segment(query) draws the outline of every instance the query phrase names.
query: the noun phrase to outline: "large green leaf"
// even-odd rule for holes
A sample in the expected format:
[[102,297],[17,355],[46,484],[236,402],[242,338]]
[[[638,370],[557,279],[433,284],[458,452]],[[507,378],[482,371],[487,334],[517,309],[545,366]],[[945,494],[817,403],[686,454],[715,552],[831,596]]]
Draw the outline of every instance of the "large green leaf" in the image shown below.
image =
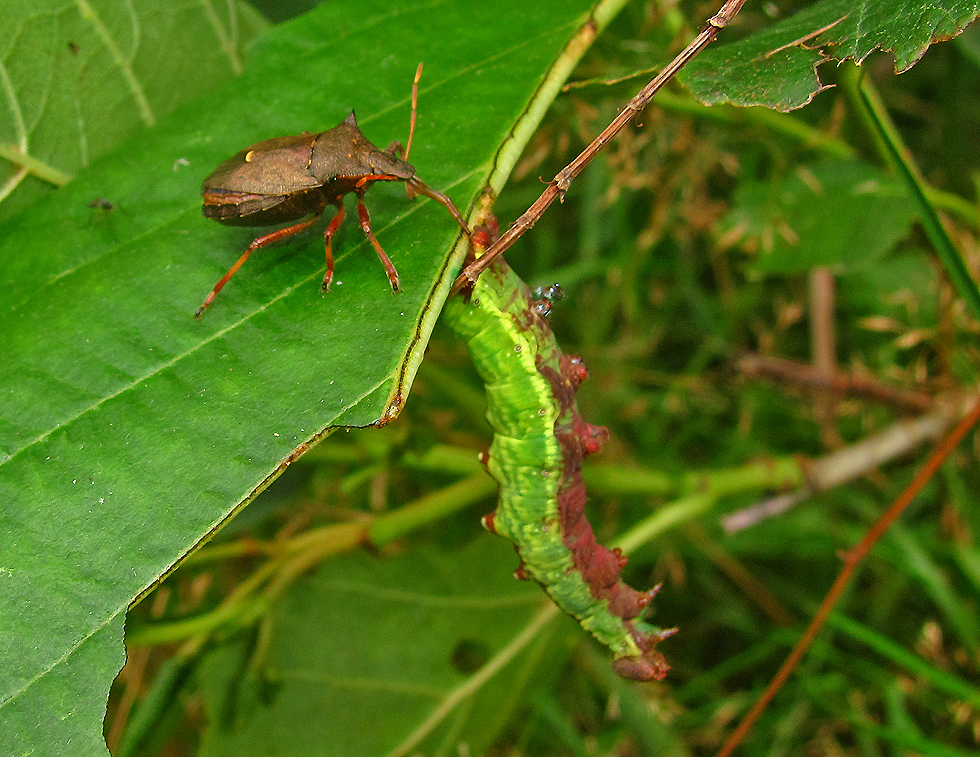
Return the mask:
[[[470,675],[516,636],[543,603],[538,586],[512,580],[513,550],[504,542],[486,535],[464,550],[451,555],[435,551],[412,551],[383,561],[363,553],[333,560],[292,586],[278,608],[266,651],[256,653],[248,644],[222,648],[212,656],[201,672],[209,723],[201,753],[213,757],[249,754],[305,755],[314,753],[370,757],[389,754],[438,707],[452,697]],[[482,753],[520,697],[513,687],[528,683],[528,654],[503,675],[439,729],[437,738],[466,743],[476,753]]]
[[[0,210],[1,219],[52,191],[54,184],[38,175],[70,175],[116,146],[123,139],[241,71],[244,44],[263,23],[251,7],[238,2],[187,4],[160,3],[152,0],[74,2],[70,0],[8,0],[3,5],[3,21],[0,27]],[[15,159],[24,154],[37,163],[32,171],[24,171]]]
[[914,65],[932,43],[956,37],[980,12],[980,3],[975,0],[821,0],[737,43],[717,46],[695,60],[679,77],[698,99],[707,104],[729,102],[739,105],[761,105],[782,110],[790,110],[807,104],[824,86],[817,73],[817,65],[829,59],[840,60],[851,58],[860,63],[877,48],[894,52],[896,70],[901,73]]
[[[585,45],[565,46],[580,29],[591,39],[588,2],[498,3],[488,6],[441,0],[399,6],[359,1],[331,3],[264,36],[242,77],[209,98],[184,107],[80,173],[75,181],[0,225],[4,309],[0,316],[4,360],[0,366],[0,660],[0,753],[104,754],[93,746],[101,724],[92,719],[121,660],[120,621],[130,603],[288,464],[297,448],[334,426],[382,423],[399,410],[455,264],[446,254],[460,230],[442,208],[428,199],[409,201],[397,187],[377,187],[368,196],[378,237],[398,266],[404,291],[392,296],[382,269],[355,227],[338,241],[337,281],[329,294],[321,297],[322,239],[258,253],[230,283],[200,323],[190,313],[254,235],[247,229],[227,229],[199,217],[199,182],[218,162],[258,139],[333,126],[355,106],[363,132],[381,146],[406,135],[411,77],[420,58],[426,61],[412,161],[426,182],[449,193],[465,210],[491,175],[498,190],[536,120]],[[502,31],[503,19],[521,18],[518,37]],[[116,205],[112,211],[88,206],[100,196]]]

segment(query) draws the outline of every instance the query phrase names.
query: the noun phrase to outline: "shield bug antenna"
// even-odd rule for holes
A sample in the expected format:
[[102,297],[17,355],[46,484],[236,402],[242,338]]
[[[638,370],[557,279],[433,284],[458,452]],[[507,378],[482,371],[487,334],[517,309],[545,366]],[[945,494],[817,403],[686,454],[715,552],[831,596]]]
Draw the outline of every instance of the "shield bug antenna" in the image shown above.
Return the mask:
[[423,69],[420,62],[413,80],[409,138],[404,152],[397,140],[381,151],[360,132],[353,110],[340,124],[324,132],[274,138],[251,145],[218,166],[204,181],[202,187],[203,215],[226,225],[247,226],[275,225],[310,217],[297,223],[256,238],[228,271],[215,285],[194,315],[199,318],[230,278],[254,251],[300,232],[318,221],[328,206],[333,205],[338,211],[324,229],[326,268],[321,291],[328,291],[333,278],[334,264],[331,241],[345,218],[343,197],[352,192],[356,196],[359,224],[384,266],[393,291],[400,290],[398,274],[373,232],[369,213],[362,199],[366,190],[377,181],[403,181],[410,199],[420,194],[431,198],[445,207],[469,236],[470,230],[449,196],[428,186],[417,176],[415,168],[407,162],[416,124],[418,84]]

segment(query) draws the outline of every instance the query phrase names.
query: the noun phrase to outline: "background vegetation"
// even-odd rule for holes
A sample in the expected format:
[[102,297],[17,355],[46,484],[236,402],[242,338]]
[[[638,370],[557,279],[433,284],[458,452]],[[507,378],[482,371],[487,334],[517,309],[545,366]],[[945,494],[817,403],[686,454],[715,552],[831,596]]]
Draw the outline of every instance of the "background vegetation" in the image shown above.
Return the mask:
[[[303,457],[129,613],[126,666],[113,687],[104,731],[113,754],[366,754],[712,755],[777,669],[841,568],[840,554],[853,546],[904,487],[976,385],[978,319],[954,285],[878,127],[893,128],[958,254],[975,278],[980,269],[977,135],[980,131],[980,35],[969,29],[953,42],[935,45],[907,72],[895,77],[891,54],[819,68],[830,88],[793,113],[700,103],[674,85],[591,164],[567,196],[507,256],[531,285],[560,283],[566,294],[551,318],[565,351],[585,357],[592,375],[579,394],[584,417],[611,429],[605,453],[587,464],[591,519],[601,540],[638,542],[627,572],[633,586],[664,585],[651,620],[680,631],[661,647],[674,669],[662,684],[629,684],[612,675],[607,657],[572,621],[549,614],[537,589],[512,580],[516,558],[506,543],[482,532],[478,517],[493,508],[494,484],[481,472],[476,454],[490,442],[481,388],[461,344],[437,325],[405,409],[389,426],[334,435]],[[976,438],[970,437],[872,553],[811,652],[756,726],[741,754],[796,755],[974,754],[980,744],[980,565]],[[494,209],[503,224],[519,216],[551,177],[609,122],[632,94],[715,10],[713,3],[631,2],[593,46],[531,140]],[[748,3],[730,37],[748,36],[811,2]],[[858,469],[832,488],[800,494],[807,470],[830,476],[846,467]],[[873,444],[897,428],[904,440],[888,453]],[[759,517],[759,501],[790,506]],[[750,524],[734,529],[726,516],[748,513]],[[94,222],[111,224],[124,204]]]

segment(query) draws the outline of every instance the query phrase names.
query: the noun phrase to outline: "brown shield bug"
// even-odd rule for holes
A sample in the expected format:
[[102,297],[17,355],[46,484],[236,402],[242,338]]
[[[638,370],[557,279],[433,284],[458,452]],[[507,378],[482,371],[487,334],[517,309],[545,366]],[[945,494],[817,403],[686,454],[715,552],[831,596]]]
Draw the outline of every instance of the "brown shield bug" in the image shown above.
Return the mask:
[[369,213],[363,202],[364,192],[376,181],[403,181],[410,199],[420,194],[434,199],[446,208],[468,235],[469,229],[450,197],[424,184],[408,160],[416,120],[418,83],[423,66],[419,64],[412,87],[412,105],[408,143],[404,151],[397,140],[382,151],[361,134],[353,112],[338,125],[324,132],[268,139],[246,148],[217,167],[202,183],[203,215],[227,225],[251,226],[274,225],[310,216],[301,222],[256,238],[232,267],[215,285],[195,314],[199,318],[230,278],[255,250],[292,235],[316,223],[329,205],[337,206],[337,212],[324,231],[326,270],[321,291],[329,289],[333,276],[332,239],[345,217],[343,197],[355,192],[360,225],[384,266],[393,291],[399,291],[398,273],[372,232]]

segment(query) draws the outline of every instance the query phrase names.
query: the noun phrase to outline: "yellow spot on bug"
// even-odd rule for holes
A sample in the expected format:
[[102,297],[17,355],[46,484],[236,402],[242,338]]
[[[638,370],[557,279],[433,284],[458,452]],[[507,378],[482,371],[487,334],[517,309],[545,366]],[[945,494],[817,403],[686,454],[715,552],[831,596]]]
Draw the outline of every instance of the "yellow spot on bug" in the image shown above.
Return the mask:
[[244,157],[244,161],[247,162],[251,162],[253,158],[254,154],[254,150],[249,150]]

